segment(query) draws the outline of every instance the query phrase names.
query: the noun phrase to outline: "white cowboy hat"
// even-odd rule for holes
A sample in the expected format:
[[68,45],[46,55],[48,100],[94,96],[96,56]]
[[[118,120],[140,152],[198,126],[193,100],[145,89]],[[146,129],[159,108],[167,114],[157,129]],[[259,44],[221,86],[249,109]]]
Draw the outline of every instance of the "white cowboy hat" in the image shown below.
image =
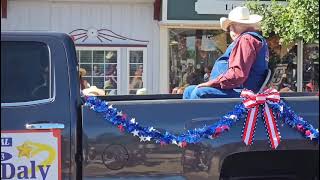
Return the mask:
[[147,89],[145,88],[140,88],[142,89],[138,89],[136,93],[136,95],[146,95],[147,93]]
[[99,89],[95,86],[91,86],[90,88],[85,88],[87,89],[82,90],[83,94],[89,96],[103,96],[105,95],[105,91],[101,89]]
[[229,13],[228,18],[224,17],[220,18],[220,22],[221,28],[226,32],[229,26],[232,22],[237,23],[250,25],[255,26],[257,26],[260,21],[262,20],[262,16],[254,14],[250,15],[249,9],[246,7],[236,7]]
[[86,70],[83,68],[79,68],[79,73],[81,76],[85,76],[86,74]]
[[114,54],[112,51],[109,51],[106,56],[106,60],[107,58],[108,60],[112,58]]

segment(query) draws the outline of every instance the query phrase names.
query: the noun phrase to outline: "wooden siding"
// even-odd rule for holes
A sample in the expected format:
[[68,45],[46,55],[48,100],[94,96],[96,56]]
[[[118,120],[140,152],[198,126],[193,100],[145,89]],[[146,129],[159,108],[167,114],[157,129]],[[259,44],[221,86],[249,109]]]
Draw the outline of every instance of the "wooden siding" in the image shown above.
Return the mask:
[[[160,35],[158,21],[153,19],[154,11],[153,0],[143,1],[119,1],[121,2],[111,1],[104,2],[94,1],[87,2],[81,1],[60,1],[14,0],[8,1],[8,14],[7,19],[1,19],[1,31],[51,31],[69,33],[74,30],[80,28],[87,29],[91,28],[100,29],[106,28],[122,36],[134,39],[145,40],[149,42],[143,44],[147,46],[147,84],[148,93],[159,93],[159,85],[160,73],[159,68],[160,64],[159,53],[160,49],[159,44],[159,37]],[[121,61],[126,60],[125,50],[121,52]],[[121,43],[116,40],[112,42],[103,42],[109,44],[124,44],[127,42]],[[142,45],[139,42],[130,42],[131,46],[133,44]],[[96,44],[102,44],[97,39]]]

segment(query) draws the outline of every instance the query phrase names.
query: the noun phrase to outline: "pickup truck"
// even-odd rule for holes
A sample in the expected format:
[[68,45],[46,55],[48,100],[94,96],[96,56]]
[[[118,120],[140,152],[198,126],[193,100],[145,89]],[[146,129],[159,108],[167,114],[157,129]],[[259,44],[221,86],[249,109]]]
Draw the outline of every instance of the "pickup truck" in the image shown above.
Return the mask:
[[[286,125],[278,121],[281,134],[281,143],[275,151],[269,147],[268,140],[263,123],[259,118],[255,132],[254,143],[250,146],[246,146],[241,139],[241,133],[244,122],[239,122],[226,133],[215,139],[204,139],[200,142],[188,145],[183,148],[173,144],[164,145],[150,141],[141,141],[130,133],[121,132],[116,126],[105,120],[104,116],[83,105],[80,91],[78,65],[74,43],[68,35],[62,33],[36,32],[1,32],[1,179],[41,179],[88,180],[117,179],[140,180],[180,180],[189,179],[193,180],[234,179],[301,179],[310,180],[319,179],[319,143],[307,139],[298,132]],[[192,100],[184,100],[178,95],[143,95],[139,96],[127,95],[98,97],[134,118],[142,125],[178,134],[188,129],[194,129],[215,123],[222,116],[243,100],[239,98],[227,98]],[[319,128],[319,98],[317,94],[299,93],[282,93],[281,97],[297,113],[315,127]]]

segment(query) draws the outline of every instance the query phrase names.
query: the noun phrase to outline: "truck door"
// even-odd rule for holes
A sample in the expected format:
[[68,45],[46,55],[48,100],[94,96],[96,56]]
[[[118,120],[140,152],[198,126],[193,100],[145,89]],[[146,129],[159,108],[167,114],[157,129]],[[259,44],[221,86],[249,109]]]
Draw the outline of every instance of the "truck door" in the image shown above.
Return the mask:
[[17,34],[9,34],[1,34],[1,157],[1,179],[48,179],[52,180],[57,179],[72,179],[71,174],[71,145],[70,141],[71,137],[70,132],[70,95],[66,57],[66,53],[62,42],[57,38],[47,35]]

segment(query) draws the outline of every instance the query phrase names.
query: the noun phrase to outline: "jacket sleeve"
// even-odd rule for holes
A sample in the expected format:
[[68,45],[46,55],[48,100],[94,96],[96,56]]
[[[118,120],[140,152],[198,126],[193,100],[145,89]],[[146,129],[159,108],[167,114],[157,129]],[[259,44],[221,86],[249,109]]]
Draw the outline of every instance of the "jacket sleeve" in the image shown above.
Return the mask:
[[217,87],[223,89],[230,89],[238,87],[244,83],[248,77],[251,68],[256,59],[258,53],[262,47],[262,42],[254,37],[248,34],[244,34],[246,35],[241,36],[230,55],[229,60],[229,67],[226,73],[222,74],[215,79],[211,80],[210,83],[212,87]]

